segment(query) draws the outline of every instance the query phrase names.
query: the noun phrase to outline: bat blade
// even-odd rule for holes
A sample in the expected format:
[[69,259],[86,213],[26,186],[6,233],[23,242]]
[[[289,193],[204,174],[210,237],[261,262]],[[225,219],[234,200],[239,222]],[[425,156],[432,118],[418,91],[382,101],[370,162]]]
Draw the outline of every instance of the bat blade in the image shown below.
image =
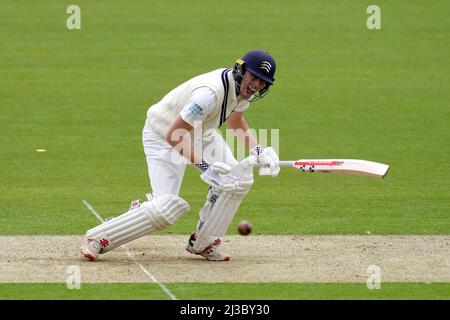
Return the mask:
[[352,159],[312,159],[302,160],[303,159],[295,161],[280,161],[280,167],[292,167],[305,172],[318,172],[327,173],[344,174],[362,176],[367,176],[379,178],[384,178],[389,170],[389,165],[366,160]]

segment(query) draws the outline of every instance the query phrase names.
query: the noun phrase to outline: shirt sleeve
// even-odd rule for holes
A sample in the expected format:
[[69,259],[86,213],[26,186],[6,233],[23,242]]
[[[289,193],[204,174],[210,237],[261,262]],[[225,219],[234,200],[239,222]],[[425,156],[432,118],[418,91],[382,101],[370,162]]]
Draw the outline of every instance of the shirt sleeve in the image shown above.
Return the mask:
[[242,101],[242,102],[238,104],[238,106],[233,110],[236,112],[241,112],[245,111],[249,106],[251,104],[247,101]]
[[189,124],[194,127],[194,122],[202,122],[213,109],[216,104],[216,97],[213,91],[209,88],[205,87],[200,87],[202,88],[195,89],[192,93],[188,103],[184,106],[180,113],[181,118]]

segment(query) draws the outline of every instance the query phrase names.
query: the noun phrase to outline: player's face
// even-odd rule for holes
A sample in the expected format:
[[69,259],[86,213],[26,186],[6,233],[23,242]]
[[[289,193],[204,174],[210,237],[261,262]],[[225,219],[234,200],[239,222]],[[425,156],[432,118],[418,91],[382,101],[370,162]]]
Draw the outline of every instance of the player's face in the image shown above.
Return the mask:
[[241,97],[246,100],[250,100],[255,93],[256,93],[262,89],[266,86],[266,82],[255,76],[247,70],[246,70],[241,81],[240,92]]

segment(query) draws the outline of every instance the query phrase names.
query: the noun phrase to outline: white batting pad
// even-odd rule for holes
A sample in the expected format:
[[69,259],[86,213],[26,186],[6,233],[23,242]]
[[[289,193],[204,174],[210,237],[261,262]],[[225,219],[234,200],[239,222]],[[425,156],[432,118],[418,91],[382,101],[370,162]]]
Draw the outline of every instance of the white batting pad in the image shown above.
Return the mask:
[[225,191],[214,188],[209,189],[206,202],[200,213],[200,220],[197,226],[195,241],[193,241],[193,247],[196,252],[200,252],[216,240],[224,236],[229,226],[241,203],[245,197],[253,183],[253,167],[247,163],[240,163],[233,168],[230,173],[234,179],[236,185],[236,189],[232,191]]
[[156,230],[165,228],[174,223],[182,214],[190,209],[188,203],[178,196],[172,195],[162,195],[164,196],[155,197],[150,201],[142,203],[140,207],[131,210],[117,217],[87,231],[86,236],[87,239],[94,239],[98,240],[103,248],[100,253],[104,253],[124,244],[148,234]]

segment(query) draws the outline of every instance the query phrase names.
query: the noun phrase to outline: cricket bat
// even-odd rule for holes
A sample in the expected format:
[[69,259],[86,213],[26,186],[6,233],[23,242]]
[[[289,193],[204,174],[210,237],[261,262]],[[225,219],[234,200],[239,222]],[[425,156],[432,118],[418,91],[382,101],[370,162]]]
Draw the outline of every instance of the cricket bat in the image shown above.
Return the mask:
[[389,169],[389,165],[366,160],[352,159],[307,159],[309,160],[285,161],[280,161],[280,167],[290,167],[295,168],[304,172],[318,172],[327,173],[344,174],[362,176],[367,176],[384,179]]

